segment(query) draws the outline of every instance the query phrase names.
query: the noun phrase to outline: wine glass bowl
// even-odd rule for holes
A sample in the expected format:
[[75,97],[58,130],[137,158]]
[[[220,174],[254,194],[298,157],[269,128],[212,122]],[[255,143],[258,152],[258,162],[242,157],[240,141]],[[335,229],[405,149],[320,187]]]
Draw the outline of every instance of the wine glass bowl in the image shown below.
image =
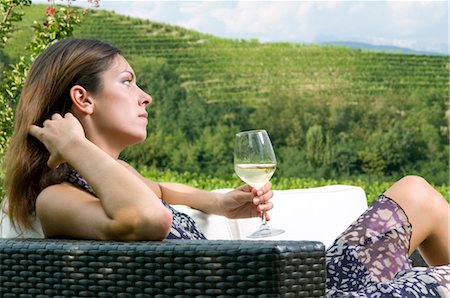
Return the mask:
[[[252,130],[237,133],[234,152],[234,168],[237,175],[246,183],[256,189],[259,189],[265,185],[272,177],[276,169],[276,159],[270,139],[266,131],[264,130]],[[266,221],[265,212],[263,211],[261,215],[262,219],[262,223],[259,229],[247,237],[251,238],[260,238],[278,235],[284,232],[284,230],[271,228]]]

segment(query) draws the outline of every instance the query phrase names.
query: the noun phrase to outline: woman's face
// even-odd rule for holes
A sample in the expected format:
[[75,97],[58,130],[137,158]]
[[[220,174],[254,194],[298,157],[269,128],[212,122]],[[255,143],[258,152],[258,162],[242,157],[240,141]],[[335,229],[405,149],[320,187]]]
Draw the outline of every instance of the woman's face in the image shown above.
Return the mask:
[[125,147],[143,141],[146,137],[147,133],[146,128],[148,119],[147,118],[146,106],[151,103],[152,98],[137,86],[135,75],[131,67],[123,56],[117,55],[113,60],[109,69],[101,75],[102,86],[100,92],[90,95],[93,100],[94,108],[91,118],[95,125],[95,140],[102,145],[117,147],[112,149],[116,149],[121,150]]

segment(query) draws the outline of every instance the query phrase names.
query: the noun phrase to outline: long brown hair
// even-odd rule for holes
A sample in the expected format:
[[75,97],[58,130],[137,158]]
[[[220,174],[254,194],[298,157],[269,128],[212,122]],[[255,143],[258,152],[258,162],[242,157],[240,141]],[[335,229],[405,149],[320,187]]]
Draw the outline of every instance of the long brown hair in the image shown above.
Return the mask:
[[72,104],[69,93],[72,86],[80,85],[94,94],[102,89],[101,73],[107,70],[116,55],[121,55],[120,51],[111,45],[95,39],[77,39],[69,38],[55,43],[42,52],[32,65],[28,74],[15,115],[15,127],[5,159],[5,185],[8,204],[8,213],[14,228],[32,228],[30,215],[34,214],[36,198],[45,187],[62,182],[66,177],[69,171],[68,165],[64,164],[56,169],[50,169],[47,165],[49,154],[44,145],[27,133],[32,123],[41,126],[43,122],[55,113],[59,113],[63,115],[70,110]]

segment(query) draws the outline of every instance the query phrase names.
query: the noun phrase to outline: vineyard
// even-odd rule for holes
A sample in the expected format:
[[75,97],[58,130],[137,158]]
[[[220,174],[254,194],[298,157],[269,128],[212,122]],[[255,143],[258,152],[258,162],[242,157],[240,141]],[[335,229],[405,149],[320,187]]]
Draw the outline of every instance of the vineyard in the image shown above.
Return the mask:
[[110,42],[122,49],[127,56],[154,57],[163,59],[173,66],[187,88],[195,91],[209,102],[220,101],[241,100],[252,102],[267,101],[274,90],[281,93],[300,93],[321,92],[327,94],[344,94],[348,92],[360,95],[405,90],[419,86],[437,89],[448,95],[448,57],[422,56],[412,56],[351,50],[334,46],[326,46],[280,43],[260,43],[256,41],[238,41],[223,39],[186,30],[182,28],[119,16],[111,13],[98,12],[92,17],[87,17],[76,35],[86,37],[96,37]]
[[[81,27],[76,30],[75,36],[98,38],[111,43],[121,49],[130,60],[136,57],[146,57],[163,59],[174,68],[183,81],[183,86],[195,91],[208,101],[223,101],[238,100],[262,102],[273,92],[302,93],[320,92],[326,94],[345,94],[349,92],[363,96],[410,89],[418,87],[435,88],[442,95],[448,96],[448,56],[432,56],[395,54],[348,49],[343,47],[285,43],[260,43],[255,40],[234,40],[224,39],[174,26],[150,21],[122,16],[111,12],[97,10],[89,13],[84,19]],[[16,37],[25,43],[14,43],[5,50],[12,58],[22,51],[28,36],[32,34],[24,28]],[[31,20],[38,19],[37,15],[42,12],[42,6],[34,5],[27,14],[23,23],[29,26]]]
[[[91,37],[106,41],[121,49],[135,70],[140,86],[152,95],[154,102],[150,107],[149,140],[125,152],[122,157],[144,169],[157,169],[147,175],[188,172],[217,177],[217,183],[210,180],[211,185],[223,188],[221,180],[230,183],[234,133],[244,129],[263,128],[268,130],[276,149],[279,166],[274,179],[275,186],[281,188],[306,187],[301,181],[306,181],[307,186],[330,183],[364,184],[366,192],[370,187],[367,180],[379,185],[373,193],[379,192],[391,182],[407,174],[415,174],[423,176],[436,185],[447,198],[449,154],[448,136],[449,56],[441,56],[397,54],[300,43],[262,43],[256,40],[234,40],[221,38],[175,26],[120,15],[100,10],[92,10],[84,16],[81,26],[74,31],[75,37]],[[17,58],[31,38],[31,20],[40,19],[45,6],[34,5],[25,12],[25,17],[8,46],[0,52],[0,68]]]

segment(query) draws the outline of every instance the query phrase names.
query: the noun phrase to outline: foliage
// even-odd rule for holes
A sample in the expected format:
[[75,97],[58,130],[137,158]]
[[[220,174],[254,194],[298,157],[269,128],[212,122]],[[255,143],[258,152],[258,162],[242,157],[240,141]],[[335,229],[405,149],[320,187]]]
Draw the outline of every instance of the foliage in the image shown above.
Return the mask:
[[[219,104],[209,104],[194,92],[190,92],[185,88],[181,86],[181,79],[165,61],[152,58],[130,57],[131,62],[144,90],[156,90],[151,93],[153,102],[149,109],[150,120],[148,130],[148,137],[146,141],[124,151],[122,157],[137,165],[147,165],[165,169],[169,168],[178,171],[184,171],[201,172],[223,176],[230,173],[228,167],[232,161],[232,157],[229,153],[232,149],[235,132],[239,129],[238,124],[245,125],[245,118],[239,119],[232,118],[239,112],[234,106]],[[215,117],[220,113],[224,117]]]
[[8,105],[14,107],[20,95],[21,90],[24,83],[28,68],[35,59],[43,50],[56,41],[63,39],[71,35],[75,25],[81,23],[81,17],[84,12],[76,8],[72,8],[69,0],[66,7],[57,7],[51,6],[47,7],[45,11],[46,17],[45,21],[41,22],[35,21],[32,27],[34,34],[33,39],[26,49],[28,53],[19,57],[18,62],[14,65],[4,75],[4,79],[2,83],[2,93]]
[[74,33],[80,36],[94,36],[113,43],[136,61],[132,63],[142,87],[153,95],[154,102],[150,108],[149,140],[128,151],[124,157],[137,164],[181,171],[195,171],[221,177],[232,174],[231,160],[234,134],[241,130],[252,128],[265,128],[269,133],[275,146],[279,163],[277,172],[280,177],[342,179],[366,175],[384,181],[393,181],[406,174],[418,174],[437,184],[448,183],[448,125],[445,114],[448,108],[448,57],[380,53],[323,46],[281,43],[265,43],[227,40],[163,24],[123,17],[107,12],[97,11]]
[[[17,62],[4,72],[0,86],[0,155],[0,164],[2,163],[3,157],[9,138],[12,134],[14,118],[13,111],[19,98],[30,65],[41,52],[50,45],[58,40],[64,39],[72,34],[75,25],[81,23],[81,17],[86,11],[71,6],[71,0],[63,1],[67,5],[56,7],[54,1],[45,10],[45,21],[34,21],[32,28],[34,33],[33,38],[26,48],[27,53],[18,57]],[[2,26],[0,32],[1,44],[5,44],[13,32],[13,22],[17,22],[21,21],[23,13],[14,11],[18,8],[31,5],[31,1],[15,0],[4,0],[1,5],[3,16]],[[99,4],[96,1],[94,5]]]
[[[364,189],[369,206],[374,202],[376,198],[392,185],[394,181],[386,181],[382,182],[369,179],[365,176],[353,179],[344,179],[340,180],[328,179],[298,178],[272,178],[273,189],[280,190],[302,188],[310,188],[337,184],[358,186]],[[155,181],[175,182],[184,183],[202,189],[211,190],[225,188],[235,188],[242,184],[239,178],[235,175],[230,175],[221,179],[213,176],[195,172],[178,172],[170,170],[161,170],[154,168],[144,166],[138,169],[145,177]],[[444,197],[450,204],[450,196],[446,185],[433,185]]]
[[2,13],[2,17],[0,21],[0,48],[4,46],[7,42],[14,30],[14,23],[21,21],[23,14],[22,12],[18,12],[17,10],[25,6],[31,5],[31,0],[3,0],[0,4],[0,9]]
[[[0,9],[1,7],[2,16],[0,26],[0,48],[4,47],[14,30],[15,30],[14,23],[22,20],[23,13],[16,11],[24,6],[30,6],[32,1],[24,0],[6,0],[1,2]],[[3,156],[4,149],[8,138],[11,133],[11,129],[13,120],[13,111],[11,107],[7,104],[7,100],[1,92],[0,95],[0,157]]]

